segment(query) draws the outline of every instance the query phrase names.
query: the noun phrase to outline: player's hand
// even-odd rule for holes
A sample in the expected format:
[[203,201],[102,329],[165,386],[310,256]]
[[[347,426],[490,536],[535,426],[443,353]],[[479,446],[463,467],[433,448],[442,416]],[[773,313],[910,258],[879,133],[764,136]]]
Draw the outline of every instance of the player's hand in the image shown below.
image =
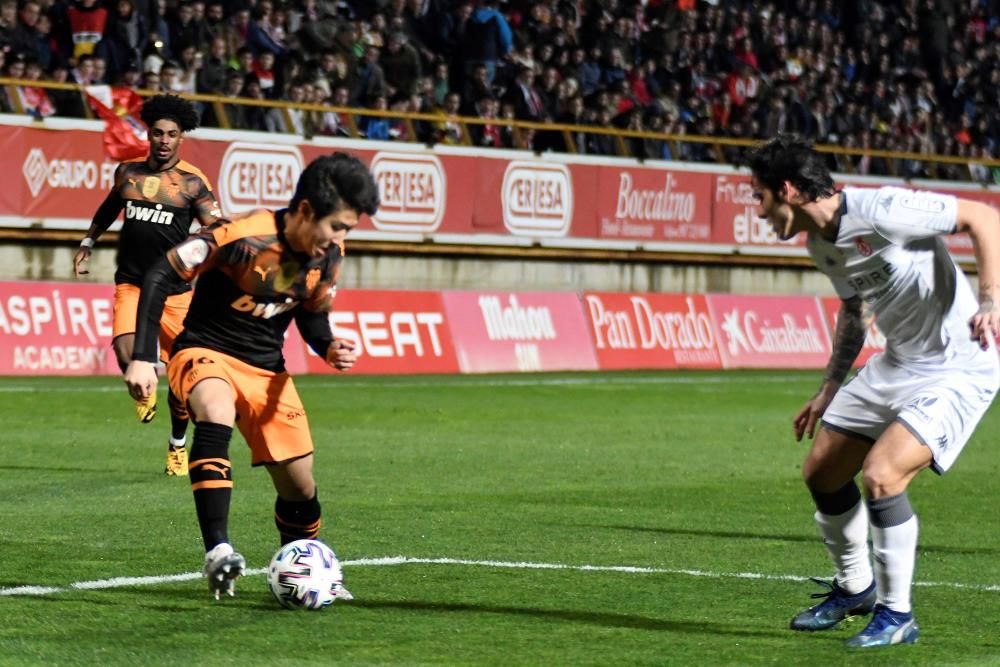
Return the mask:
[[807,401],[793,419],[793,424],[796,440],[801,441],[803,436],[807,435],[811,440],[815,436],[817,424],[835,395],[839,385],[827,381],[817,394]]
[[90,274],[87,265],[92,253],[91,249],[87,247],[80,247],[75,254],[73,261],[75,276]]
[[1000,308],[990,299],[984,299],[980,305],[978,312],[969,320],[971,338],[978,341],[982,350],[988,350],[990,339],[995,339],[1000,332]]
[[354,365],[357,360],[354,343],[342,340],[335,340],[330,345],[327,352],[326,359],[327,363],[338,370],[343,371],[350,369]]
[[154,364],[142,361],[131,360],[125,372],[124,380],[130,395],[134,400],[145,400],[156,391],[157,384],[158,380]]

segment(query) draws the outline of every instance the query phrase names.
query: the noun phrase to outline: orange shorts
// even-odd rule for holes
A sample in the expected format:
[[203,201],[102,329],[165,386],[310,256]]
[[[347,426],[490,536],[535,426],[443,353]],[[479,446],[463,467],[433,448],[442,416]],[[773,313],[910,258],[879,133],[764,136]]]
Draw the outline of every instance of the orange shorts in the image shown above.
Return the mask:
[[[160,348],[160,360],[167,362],[173,342],[183,329],[183,323],[192,300],[192,290],[185,293],[169,296],[166,301],[160,324],[159,344]],[[137,286],[123,283],[115,285],[115,294],[112,338],[135,333],[138,304],[141,290]]]
[[193,387],[206,378],[219,378],[228,383],[233,391],[239,429],[251,449],[252,465],[285,462],[311,454],[314,450],[305,410],[291,377],[287,372],[277,373],[261,369],[219,352],[205,348],[188,348],[180,351],[169,360],[167,373],[171,390],[186,404]]

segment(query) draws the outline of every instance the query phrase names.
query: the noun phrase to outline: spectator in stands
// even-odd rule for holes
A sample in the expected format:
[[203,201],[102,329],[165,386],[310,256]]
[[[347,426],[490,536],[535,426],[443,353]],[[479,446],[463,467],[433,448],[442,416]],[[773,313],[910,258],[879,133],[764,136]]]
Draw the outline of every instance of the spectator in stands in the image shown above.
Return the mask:
[[17,0],[0,0],[0,52],[6,53],[14,51],[16,40],[15,36],[17,27]]
[[93,69],[92,82],[95,84],[105,84],[109,83],[108,78],[107,61],[103,56],[96,54],[92,57]]
[[[386,117],[368,116],[363,116],[359,119],[358,128],[362,135],[370,139],[385,140],[389,140],[391,137],[390,131],[391,123],[390,119]],[[388,99],[383,95],[375,98],[372,108],[381,111],[386,111],[388,108]]]
[[386,95],[386,86],[383,71],[378,63],[380,55],[378,47],[368,46],[365,50],[364,59],[360,65],[354,90],[353,89],[351,103],[358,106],[367,106],[378,97]]
[[[78,118],[85,117],[86,113],[84,109],[81,95],[76,90],[66,90],[52,89],[47,92],[58,116]],[[57,63],[52,68],[49,75],[51,81],[59,83],[71,83],[67,66],[62,63]]]
[[261,50],[254,58],[250,67],[250,72],[256,75],[265,97],[269,97],[273,96],[275,89],[275,82],[276,74],[274,69],[276,57],[274,52],[266,50]]
[[[268,132],[278,132],[306,136],[306,112],[302,109],[289,106],[285,108],[271,108],[267,110],[265,120],[265,127]],[[301,104],[305,102],[305,90],[302,82],[292,82],[287,88],[284,99],[293,104]]]
[[418,79],[423,75],[418,51],[409,43],[406,33],[397,31],[389,34],[385,50],[381,53],[380,64],[384,74],[388,95],[400,94],[410,96],[415,92]]
[[164,90],[161,84],[160,72],[154,71],[147,71],[143,73],[142,80],[142,89],[157,92],[163,92]]
[[[502,147],[503,141],[500,125],[496,122],[479,125],[469,125],[468,129],[471,143],[476,146],[493,147]],[[499,101],[491,96],[483,96],[474,107],[475,114],[481,118],[496,121],[499,109]]]
[[[592,110],[587,109],[582,96],[576,95],[568,100],[564,112],[556,119],[559,123],[567,125],[584,126],[592,123],[594,115]],[[582,131],[573,131],[570,138],[573,143],[573,152],[585,154],[588,148],[587,144],[588,134]],[[563,144],[559,150],[568,151],[569,147],[565,145],[565,134],[562,138]]]
[[18,15],[18,20],[13,32],[12,52],[20,53],[30,60],[37,62],[39,57],[37,51],[38,39],[37,22],[41,12],[39,2],[35,0],[22,0]]
[[71,70],[70,75],[72,82],[82,85],[90,85],[94,83],[94,57],[90,55],[85,55],[78,58],[76,67]]
[[72,56],[77,58],[93,53],[98,43],[102,38],[106,28],[108,16],[107,10],[97,4],[97,0],[79,0],[68,8],[67,13],[73,48]]
[[516,78],[509,89],[505,101],[512,103],[515,113],[515,117],[520,120],[540,121],[544,118],[545,110],[542,100],[534,84],[535,74],[533,67],[526,65],[521,65]]
[[57,66],[65,67],[66,61],[66,52],[57,36],[53,32],[53,23],[48,14],[43,13],[39,17],[35,27],[37,32],[35,51],[39,63],[48,73]]
[[[267,131],[267,118],[268,108],[263,106],[249,105],[243,105],[242,118],[242,126],[236,129],[242,129],[258,131]],[[265,96],[259,81],[254,73],[245,75],[243,83],[242,97],[254,100],[264,100]]]
[[[586,152],[590,154],[611,156],[618,154],[617,140],[615,136],[611,134],[597,133],[588,133]],[[612,114],[609,108],[603,107],[597,110],[594,125],[601,128],[608,129],[612,127]]]
[[196,89],[198,93],[213,94],[222,94],[225,87],[225,80],[229,65],[226,50],[226,41],[221,37],[217,37],[211,40],[208,57],[203,62],[196,79]]
[[498,0],[477,0],[476,7],[466,23],[461,50],[465,74],[470,74],[475,65],[480,63],[486,66],[488,81],[491,85],[496,75],[498,61],[507,56],[512,49],[513,41],[511,30],[506,18],[497,10]]
[[247,45],[256,56],[268,51],[277,54],[283,54],[287,51],[283,38],[283,30],[280,26],[276,26],[271,23],[272,6],[268,0],[259,0],[256,7],[251,13],[251,20],[246,33]]
[[[346,113],[331,110],[323,113],[322,121],[318,127],[318,134],[330,136],[351,136],[350,124]],[[350,93],[346,86],[339,86],[333,92],[332,96],[325,101],[324,105],[340,108],[348,108],[350,103]]]
[[115,11],[109,15],[102,41],[99,46],[99,52],[106,58],[110,75],[114,78],[121,74],[128,63],[138,62],[147,44],[148,35],[146,23],[136,10],[134,0],[118,0],[115,6]]
[[448,94],[445,99],[445,103],[437,112],[443,119],[434,124],[434,141],[438,143],[451,144],[465,143],[465,136],[463,126],[458,120],[461,103],[460,95],[454,92]]

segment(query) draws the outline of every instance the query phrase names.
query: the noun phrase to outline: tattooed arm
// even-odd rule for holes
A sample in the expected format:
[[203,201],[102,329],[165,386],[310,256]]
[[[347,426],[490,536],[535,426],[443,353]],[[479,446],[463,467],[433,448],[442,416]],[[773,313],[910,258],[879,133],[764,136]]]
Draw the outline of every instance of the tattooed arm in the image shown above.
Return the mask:
[[1000,215],[997,210],[983,203],[959,199],[958,204],[956,227],[956,232],[968,232],[973,243],[977,264],[979,288],[979,310],[969,321],[971,337],[979,342],[981,348],[985,350],[989,348],[989,340],[996,337],[1000,331]]
[[796,439],[800,441],[805,433],[812,439],[816,431],[816,425],[824,412],[850,371],[863,345],[866,332],[862,317],[862,300],[858,297],[852,297],[842,301],[838,315],[831,356],[819,391],[802,407],[793,420]]

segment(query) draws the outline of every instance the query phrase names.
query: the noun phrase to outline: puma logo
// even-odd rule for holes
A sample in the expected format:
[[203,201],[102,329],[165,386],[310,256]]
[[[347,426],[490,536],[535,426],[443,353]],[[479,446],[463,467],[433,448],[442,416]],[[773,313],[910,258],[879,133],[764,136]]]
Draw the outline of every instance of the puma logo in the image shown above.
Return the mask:
[[266,282],[268,275],[278,268],[274,266],[264,267],[257,265],[253,267],[254,272],[260,276],[262,282]]

